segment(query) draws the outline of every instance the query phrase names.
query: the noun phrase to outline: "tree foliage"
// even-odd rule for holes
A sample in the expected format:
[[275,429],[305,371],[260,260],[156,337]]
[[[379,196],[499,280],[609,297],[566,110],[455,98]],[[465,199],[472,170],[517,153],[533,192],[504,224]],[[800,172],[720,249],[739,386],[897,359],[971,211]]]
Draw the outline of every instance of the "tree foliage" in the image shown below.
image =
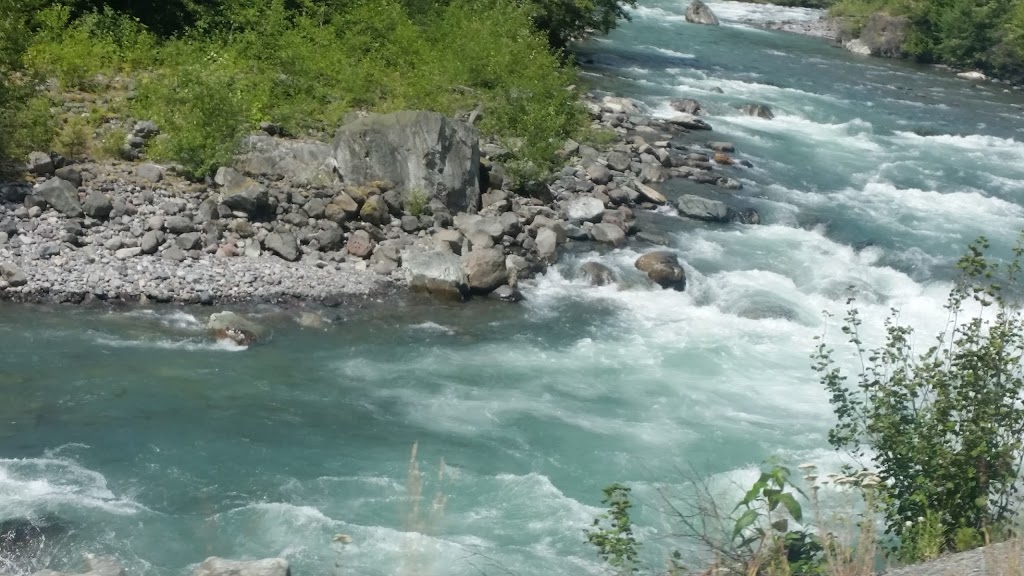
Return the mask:
[[1019,242],[1009,263],[1000,265],[985,256],[988,243],[982,238],[970,245],[968,253],[957,262],[961,275],[951,291],[946,304],[950,325],[925,352],[915,351],[915,330],[900,323],[897,310],[885,322],[886,340],[879,348],[866,349],[861,339],[862,318],[855,307],[850,309],[842,329],[862,365],[851,382],[835,360],[835,352],[822,340],[814,355],[816,369],[829,394],[838,421],[828,437],[836,449],[847,450],[861,462],[870,457],[882,481],[878,487],[888,532],[907,550],[922,549],[920,538],[937,538],[939,550],[952,550],[973,535],[975,540],[1009,524],[1018,503],[1018,478],[1024,453],[1024,375],[1021,362],[1024,355],[1024,316],[1014,298],[1024,245]]

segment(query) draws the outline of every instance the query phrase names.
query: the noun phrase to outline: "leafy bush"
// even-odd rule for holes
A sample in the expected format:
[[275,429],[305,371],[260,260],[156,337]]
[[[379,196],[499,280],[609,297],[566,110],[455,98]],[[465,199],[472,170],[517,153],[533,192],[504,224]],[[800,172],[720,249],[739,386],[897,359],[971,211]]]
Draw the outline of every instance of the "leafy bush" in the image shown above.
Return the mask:
[[406,212],[411,215],[417,217],[423,214],[425,208],[428,204],[430,200],[429,195],[421,187],[407,192],[404,198],[404,204]]
[[57,133],[54,142],[53,149],[69,158],[79,159],[87,153],[93,137],[93,128],[86,117],[80,116],[72,116],[66,120]]
[[128,132],[122,128],[112,128],[101,134],[97,143],[94,153],[100,158],[113,159],[122,159],[125,151]]
[[861,316],[851,307],[842,329],[863,365],[852,386],[834,359],[834,351],[822,340],[814,354],[815,368],[829,393],[838,421],[828,437],[834,448],[848,451],[860,461],[871,451],[882,482],[878,485],[888,533],[899,538],[900,554],[907,559],[925,558],[941,551],[953,550],[1009,524],[1017,509],[1020,467],[1024,451],[1020,436],[1024,426],[1024,406],[1020,401],[1024,386],[1021,358],[1024,354],[1024,316],[1018,303],[1009,298],[1016,288],[1024,243],[1018,243],[1011,262],[1002,266],[984,257],[988,243],[983,238],[970,245],[968,253],[957,263],[962,275],[952,289],[946,306],[951,325],[923,354],[913,351],[914,329],[898,324],[896,311],[885,323],[887,337],[881,348],[866,350],[860,338]]

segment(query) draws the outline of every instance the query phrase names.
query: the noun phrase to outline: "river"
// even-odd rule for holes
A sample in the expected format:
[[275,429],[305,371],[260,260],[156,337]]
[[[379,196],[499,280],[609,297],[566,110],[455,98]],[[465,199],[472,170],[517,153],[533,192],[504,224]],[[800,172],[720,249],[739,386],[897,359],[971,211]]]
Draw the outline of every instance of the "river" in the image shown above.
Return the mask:
[[[952,264],[969,240],[983,233],[1003,252],[1024,226],[1024,97],[996,83],[974,84],[925,67],[856,56],[814,39],[760,30],[747,20],[817,17],[813,11],[711,1],[724,26],[714,28],[686,24],[679,3],[653,0],[634,10],[632,23],[578,48],[586,78],[594,87],[638,99],[655,115],[668,115],[672,98],[693,97],[704,103],[715,140],[731,140],[753,167],[729,172],[745,184],[737,194],[762,214],[762,226],[706,226],[684,221],[669,211],[646,215],[640,225],[666,234],[688,268],[687,292],[656,290],[640,282],[631,262],[649,246],[566,255],[557,267],[525,289],[526,302],[518,306],[479,301],[451,306],[406,297],[343,311],[328,331],[304,330],[271,311],[260,311],[275,333],[268,343],[248,351],[208,342],[202,331],[205,309],[95,310],[4,305],[0,311],[0,520],[20,516],[59,519],[60,526],[23,559],[0,558],[0,570],[20,575],[41,567],[77,568],[80,551],[116,555],[134,576],[178,575],[210,554],[233,558],[288,557],[297,575],[492,574],[575,575],[601,572],[581,532],[600,511],[601,487],[618,480],[634,487],[638,533],[655,560],[673,545],[660,491],[684,490],[689,475],[704,476],[733,496],[752,480],[764,458],[838,466],[825,438],[832,419],[828,399],[809,367],[814,338],[832,328],[821,312],[842,313],[849,287],[858,295],[869,341],[877,341],[882,320],[892,307],[925,335],[942,327]],[[619,269],[626,287],[588,287],[572,273],[580,261],[598,259]],[[777,115],[771,120],[740,115],[738,104],[769,104]],[[712,192],[689,182],[669,182],[665,193]],[[409,478],[410,449],[417,441],[420,482]],[[332,542],[337,533],[351,536],[351,543]],[[418,493],[424,498],[418,512],[410,503]]]

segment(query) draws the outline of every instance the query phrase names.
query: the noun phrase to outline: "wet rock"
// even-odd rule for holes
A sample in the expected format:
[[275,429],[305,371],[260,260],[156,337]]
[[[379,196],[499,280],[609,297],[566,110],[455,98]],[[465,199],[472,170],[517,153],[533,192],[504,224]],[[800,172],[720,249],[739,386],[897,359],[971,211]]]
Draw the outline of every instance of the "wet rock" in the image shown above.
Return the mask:
[[662,194],[656,190],[644,184],[637,182],[636,185],[636,189],[644,200],[661,205],[667,203],[667,198]]
[[729,221],[731,214],[729,208],[722,202],[716,201],[693,195],[682,195],[677,202],[677,209],[681,215],[685,217],[703,221],[723,223]]
[[33,190],[34,195],[42,199],[50,206],[64,215],[74,218],[82,217],[84,212],[78,196],[77,189],[73,184],[58,178],[52,178],[44,182],[36,185]]
[[719,22],[716,16],[706,4],[700,0],[692,0],[685,13],[685,18],[687,22],[706,25],[718,26]]
[[269,234],[263,242],[263,247],[271,252],[288,261],[297,261],[301,255],[295,235],[290,232],[276,232]]
[[524,298],[521,292],[516,288],[506,285],[504,285],[499,287],[489,294],[490,297],[504,302],[514,303],[521,302]]
[[679,263],[677,255],[673,252],[667,251],[655,251],[640,256],[635,262],[635,267],[646,274],[654,282],[663,287],[681,291],[685,290],[686,282],[685,271]]
[[575,198],[569,201],[566,211],[567,216],[571,220],[594,222],[599,222],[604,210],[604,203],[593,197],[586,196]]
[[58,572],[50,570],[43,570],[35,573],[33,576],[125,576],[126,572],[124,568],[115,558],[107,556],[97,556],[90,554],[85,554],[87,572],[78,574]]
[[237,561],[227,560],[215,557],[210,557],[193,570],[192,576],[291,576],[290,567],[288,561],[282,558],[265,559],[256,561]]
[[956,75],[959,78],[967,80],[976,81],[984,81],[989,78],[983,73],[979,71],[964,71],[966,72],[961,72]]
[[461,256],[461,265],[466,275],[471,292],[483,294],[489,293],[508,281],[508,272],[506,267],[504,254],[498,249],[489,248],[487,249],[475,249]]
[[730,142],[720,141],[711,141],[707,143],[708,148],[715,152],[731,153],[735,152],[735,148],[734,144]]
[[761,218],[758,212],[752,208],[748,208],[734,213],[733,220],[740,223],[752,225],[756,225],[761,223]]
[[852,39],[843,43],[843,47],[852,53],[865,56],[871,56],[871,49],[866,43],[859,39]]
[[732,158],[727,154],[720,152],[716,152],[713,159],[716,164],[723,165],[732,165],[734,162]]
[[28,277],[23,271],[13,264],[9,263],[0,263],[0,279],[7,283],[8,286],[15,287],[25,286],[28,282]]
[[81,207],[87,216],[99,220],[107,219],[113,210],[113,205],[109,197],[102,193],[95,190],[91,190],[86,197],[85,201]]
[[693,115],[697,115],[701,112],[702,108],[701,104],[696,100],[687,98],[687,99],[678,100],[671,102],[671,106],[675,111]]
[[692,130],[712,130],[712,127],[708,123],[692,114],[683,113],[679,113],[667,119],[666,121],[671,124]]
[[620,226],[613,224],[603,222],[594,226],[591,230],[591,235],[594,241],[610,245],[616,247],[620,247],[625,244],[626,238],[624,230]]
[[615,284],[617,280],[617,274],[609,267],[596,261],[590,261],[582,264],[579,269],[580,275],[588,281],[591,285],[600,286]]
[[558,236],[555,231],[550,228],[545,227],[538,230],[535,241],[536,243],[536,251],[542,262],[549,264],[554,264],[557,259]]
[[261,325],[233,312],[226,311],[212,314],[209,318],[206,328],[216,340],[229,340],[239,345],[248,346],[265,339],[268,334],[267,329]]
[[468,278],[463,270],[459,256],[447,251],[431,251],[419,249],[411,249],[402,253],[402,262],[401,267],[404,272],[410,289],[425,292],[434,296],[463,300],[469,293]]
[[34,175],[47,176],[54,174],[55,168],[54,162],[49,154],[37,151],[29,154],[26,166],[26,171]]
[[387,180],[406,190],[423,190],[430,196],[437,199],[452,212],[476,212],[480,207],[480,155],[479,138],[475,129],[465,123],[447,118],[434,112],[418,111],[404,111],[385,115],[371,115],[345,125],[338,132],[333,142],[333,153],[339,170],[346,182],[360,184]]
[[769,106],[761,104],[747,104],[741,107],[741,111],[746,115],[768,119],[774,119],[774,114]]
[[367,231],[363,230],[356,230],[350,236],[346,245],[347,252],[355,257],[365,259],[370,257],[374,250],[375,244]]

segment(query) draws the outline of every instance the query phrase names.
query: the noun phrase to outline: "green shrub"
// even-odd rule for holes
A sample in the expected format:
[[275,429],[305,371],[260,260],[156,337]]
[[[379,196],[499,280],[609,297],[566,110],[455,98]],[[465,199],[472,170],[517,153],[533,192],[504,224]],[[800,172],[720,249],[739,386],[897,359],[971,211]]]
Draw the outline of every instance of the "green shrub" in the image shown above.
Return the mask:
[[66,120],[58,131],[54,140],[53,150],[69,158],[79,159],[87,153],[93,138],[93,128],[88,119],[82,116],[72,116]]
[[54,139],[56,128],[55,118],[51,110],[52,103],[48,96],[41,94],[35,94],[10,109],[13,117],[8,120],[13,136],[10,140],[8,152],[12,158],[19,160],[32,151],[49,151]]
[[423,214],[425,208],[431,199],[427,192],[420,188],[416,188],[407,192],[404,198],[404,203],[406,212],[411,215],[417,217]]
[[898,537],[902,557],[917,559],[958,548],[963,542],[962,530],[982,534],[1007,525],[1017,511],[1020,465],[1024,452],[1019,433],[1024,429],[1024,406],[1020,402],[1024,381],[1021,359],[1024,354],[1024,313],[1010,294],[1019,294],[1017,282],[1024,250],[1024,236],[1009,264],[1001,265],[985,258],[986,240],[977,240],[957,265],[962,274],[951,291],[946,308],[952,321],[950,328],[924,352],[914,352],[915,331],[898,323],[895,311],[885,324],[887,338],[880,348],[866,351],[860,338],[861,316],[851,307],[842,330],[864,364],[852,383],[834,361],[834,352],[822,340],[813,356],[823,385],[829,393],[838,422],[829,434],[830,443],[838,450],[847,450],[858,462],[871,450],[881,481],[878,487],[889,533]]
[[161,128],[162,134],[152,141],[149,151],[154,158],[180,161],[189,177],[200,177],[210,174],[219,166],[230,164],[242,135],[258,118],[266,97],[266,86],[260,74],[246,74],[245,65],[208,51],[206,58],[197,58],[201,52],[213,46],[192,45],[191,54],[197,57],[194,63],[175,66],[156,73],[141,84],[136,102],[136,110],[140,116],[154,120]]
[[123,158],[128,134],[126,130],[122,128],[111,128],[101,134],[98,141],[94,154],[100,158],[119,160]]

